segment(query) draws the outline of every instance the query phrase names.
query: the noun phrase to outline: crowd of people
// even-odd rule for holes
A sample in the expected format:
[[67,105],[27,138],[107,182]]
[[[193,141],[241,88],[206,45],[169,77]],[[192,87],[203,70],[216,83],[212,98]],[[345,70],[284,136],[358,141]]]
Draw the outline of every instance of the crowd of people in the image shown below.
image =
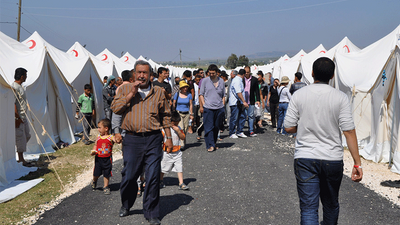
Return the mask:
[[[104,78],[103,98],[105,117],[98,124],[99,133],[91,153],[95,158],[95,166],[91,185],[95,190],[99,176],[104,176],[104,194],[110,194],[109,184],[112,170],[112,148],[115,143],[122,143],[123,161],[122,179],[120,184],[121,206],[119,213],[120,218],[127,216],[137,197],[143,196],[143,214],[150,224],[160,224],[159,211],[160,188],[165,188],[163,177],[171,171],[177,172],[180,190],[190,190],[189,186],[183,182],[183,172],[182,151],[187,150],[186,137],[187,133],[197,133],[197,141],[201,141],[203,131],[206,151],[215,152],[218,148],[217,144],[220,139],[220,134],[227,128],[231,139],[254,137],[267,125],[264,111],[271,115],[270,126],[279,134],[287,135],[291,133],[296,139],[294,166],[300,203],[302,224],[318,224],[318,204],[319,198],[324,206],[324,222],[331,225],[337,223],[339,207],[338,194],[343,172],[343,148],[341,144],[341,131],[345,135],[348,146],[354,161],[352,176],[353,181],[360,181],[362,177],[361,161],[358,153],[357,140],[349,102],[346,95],[328,85],[334,73],[334,63],[329,58],[321,58],[314,62],[313,69],[314,84],[307,85],[301,81],[302,75],[299,71],[289,89],[290,80],[286,75],[280,79],[274,79],[271,74],[259,71],[253,76],[248,65],[243,69],[231,71],[230,77],[213,64],[205,71],[201,69],[192,72],[187,69],[183,74],[182,78],[176,77],[171,85],[169,81],[169,69],[160,66],[155,74],[150,64],[144,61],[137,61],[132,71],[122,71],[121,79],[110,76]],[[22,158],[30,136],[25,117],[26,105],[22,104],[26,101],[25,92],[19,87],[26,79],[28,71],[18,68],[16,72],[13,88],[19,93],[15,109],[17,150],[20,162],[25,166],[31,166]],[[91,123],[96,112],[91,85],[85,84],[83,93],[77,101],[76,119],[81,119],[84,129],[82,142],[87,145],[92,143],[89,139]],[[244,131],[246,120],[248,129]]]

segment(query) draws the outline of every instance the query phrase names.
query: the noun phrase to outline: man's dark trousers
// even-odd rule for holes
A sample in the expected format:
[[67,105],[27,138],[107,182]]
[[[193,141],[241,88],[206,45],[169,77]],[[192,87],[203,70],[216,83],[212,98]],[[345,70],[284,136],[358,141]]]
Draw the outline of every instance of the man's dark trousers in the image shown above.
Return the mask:
[[144,217],[148,219],[151,218],[159,218],[159,206],[160,192],[159,187],[161,167],[162,151],[162,144],[163,138],[161,132],[157,132],[148,136],[143,136],[127,133],[125,137],[124,136],[122,149],[123,153],[124,167],[121,173],[122,174],[122,178],[120,186],[121,202],[123,207],[129,210],[133,205],[136,199],[138,189],[137,180],[144,168],[145,172],[146,186],[143,197],[143,209]]

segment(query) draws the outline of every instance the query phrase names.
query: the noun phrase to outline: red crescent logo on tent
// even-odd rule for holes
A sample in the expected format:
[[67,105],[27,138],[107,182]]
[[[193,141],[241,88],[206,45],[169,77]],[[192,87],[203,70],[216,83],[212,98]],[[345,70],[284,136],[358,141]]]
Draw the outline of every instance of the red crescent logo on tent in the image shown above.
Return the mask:
[[326,53],[326,52],[322,50],[322,51],[319,52],[321,53]]
[[347,52],[350,53],[349,47],[346,45],[342,48],[347,48]]
[[32,42],[32,44],[29,48],[29,49],[33,49],[36,45],[36,42],[34,40],[30,40],[26,43]]
[[287,59],[283,60],[285,61],[289,60]]
[[305,55],[301,55],[301,57],[303,56]]
[[71,51],[75,53],[75,57],[78,57],[78,52],[75,50],[73,50]]
[[108,59],[108,56],[105,54],[101,55],[105,57],[101,60],[104,61]]
[[126,60],[123,62],[127,62],[129,59],[129,57],[127,56],[125,56]]

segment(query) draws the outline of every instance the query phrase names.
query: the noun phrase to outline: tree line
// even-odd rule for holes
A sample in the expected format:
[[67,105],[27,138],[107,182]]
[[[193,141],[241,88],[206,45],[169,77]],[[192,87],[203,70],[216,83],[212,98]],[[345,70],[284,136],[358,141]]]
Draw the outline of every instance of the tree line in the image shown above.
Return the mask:
[[226,68],[231,69],[233,69],[240,66],[248,66],[249,64],[249,58],[244,55],[239,56],[239,58],[238,59],[237,55],[232,53],[227,59]]

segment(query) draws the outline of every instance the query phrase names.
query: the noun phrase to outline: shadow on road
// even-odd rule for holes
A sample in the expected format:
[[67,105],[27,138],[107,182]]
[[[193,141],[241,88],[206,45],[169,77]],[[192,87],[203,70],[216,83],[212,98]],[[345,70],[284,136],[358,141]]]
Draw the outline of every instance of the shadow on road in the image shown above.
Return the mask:
[[194,199],[193,197],[185,194],[175,194],[173,195],[165,196],[161,196],[160,199],[160,219],[161,219],[170,213],[178,209],[182,206],[187,205]]

